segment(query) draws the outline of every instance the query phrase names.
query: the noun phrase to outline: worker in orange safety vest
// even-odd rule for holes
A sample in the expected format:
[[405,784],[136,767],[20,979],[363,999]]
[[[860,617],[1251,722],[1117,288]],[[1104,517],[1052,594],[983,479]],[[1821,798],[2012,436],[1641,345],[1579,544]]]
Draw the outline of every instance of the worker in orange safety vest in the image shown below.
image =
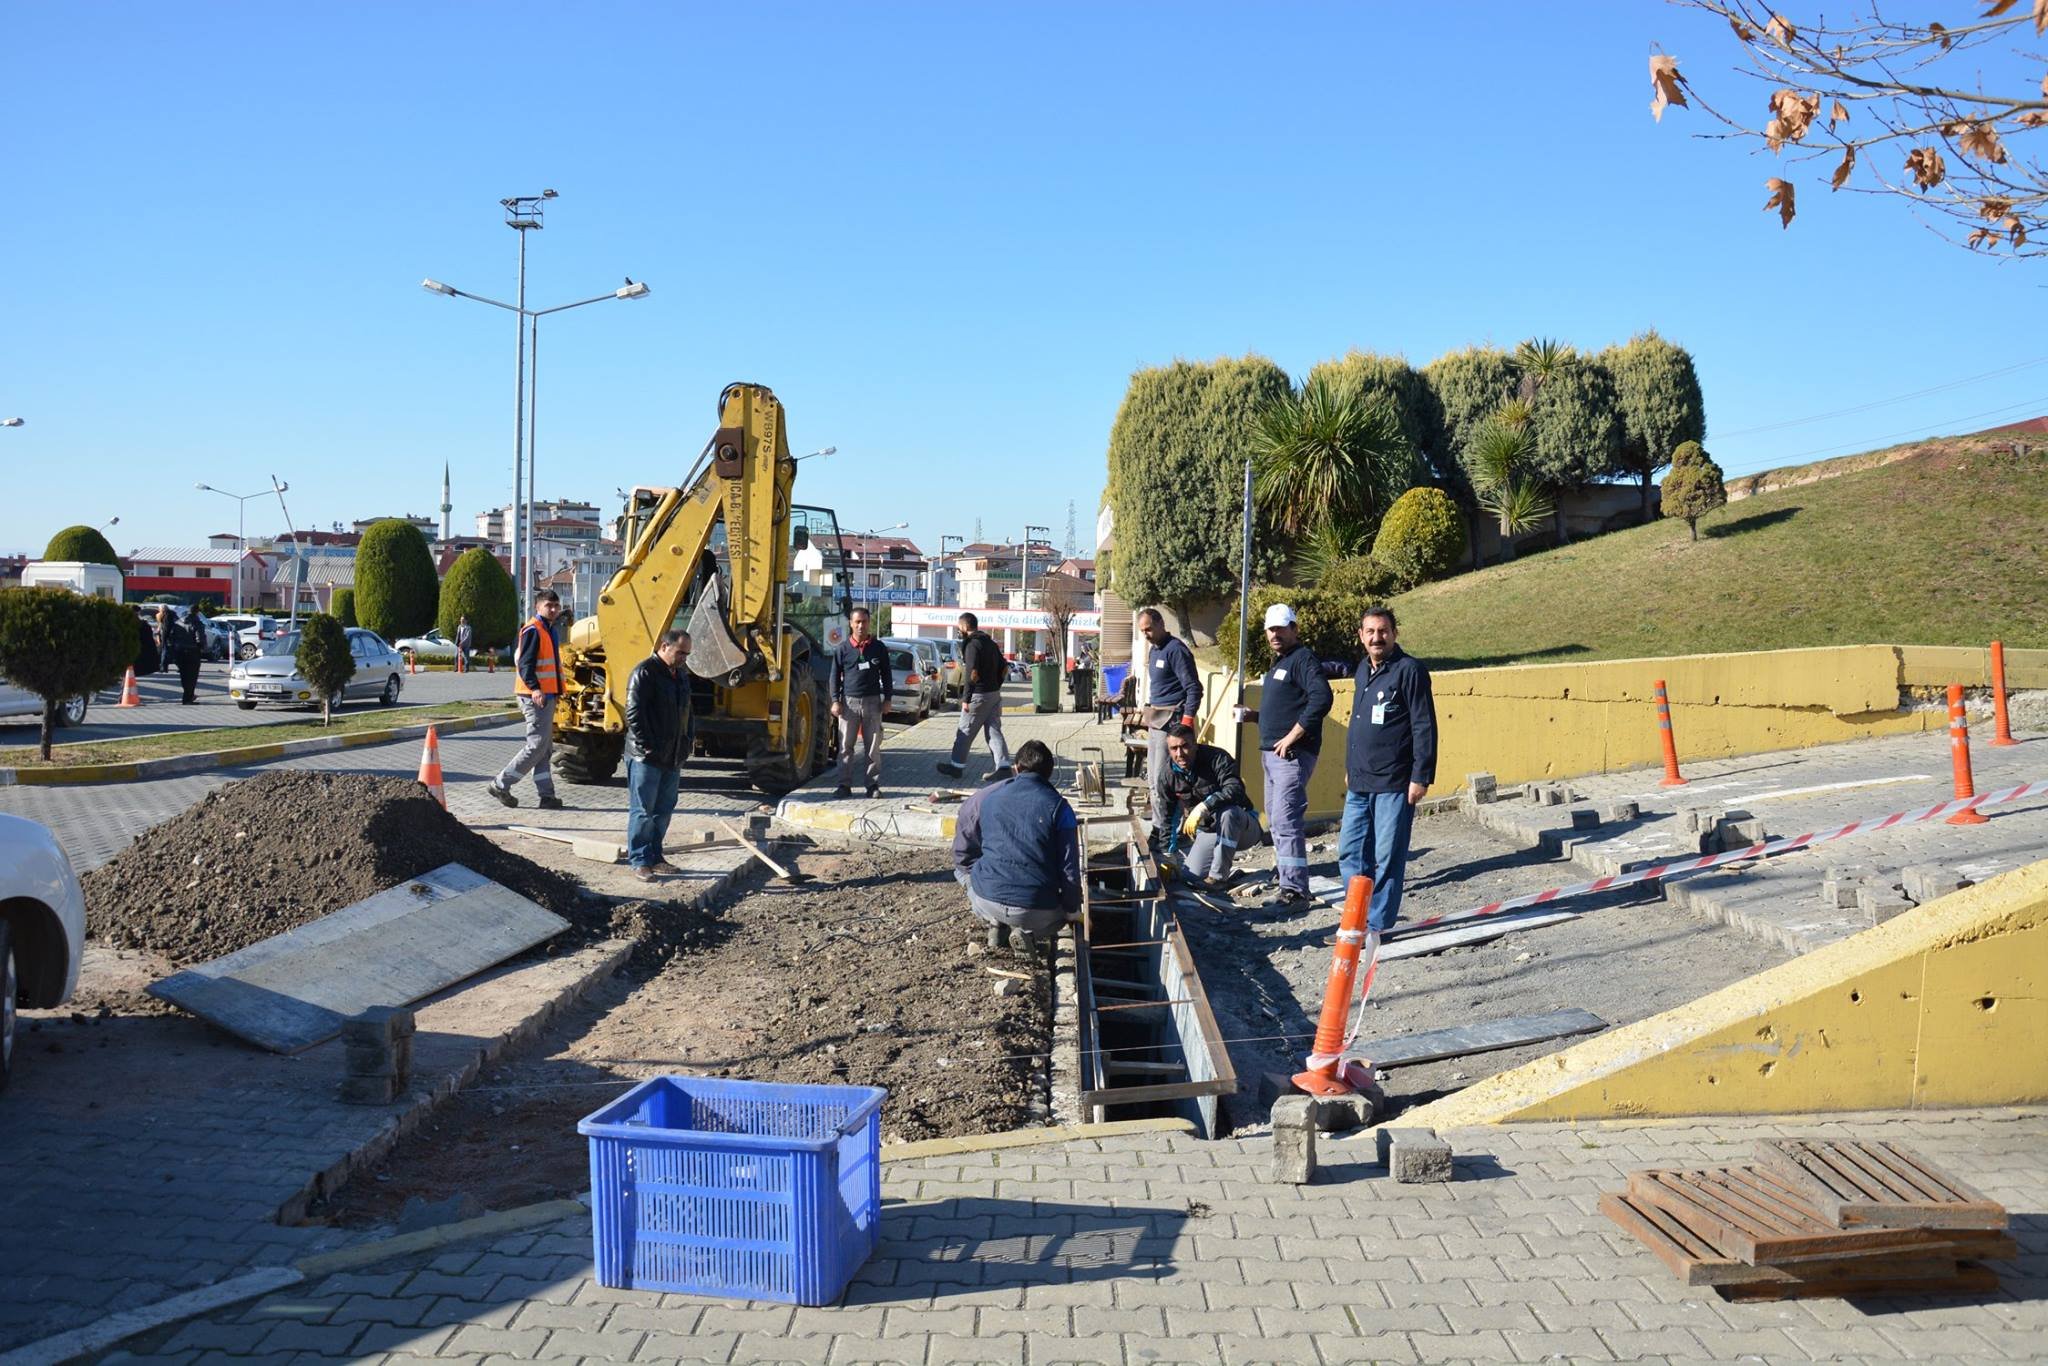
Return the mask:
[[523,776],[531,772],[540,808],[554,810],[565,806],[555,792],[550,760],[554,711],[562,691],[556,623],[561,614],[560,596],[553,590],[544,590],[537,596],[535,615],[520,631],[514,657],[515,694],[525,728],[524,746],[486,790],[506,807],[517,807],[518,800],[511,790]]

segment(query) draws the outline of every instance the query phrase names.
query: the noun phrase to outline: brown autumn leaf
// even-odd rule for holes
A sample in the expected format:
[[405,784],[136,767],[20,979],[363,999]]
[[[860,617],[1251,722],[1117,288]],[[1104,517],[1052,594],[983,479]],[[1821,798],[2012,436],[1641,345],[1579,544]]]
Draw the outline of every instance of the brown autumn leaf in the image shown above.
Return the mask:
[[1754,30],[1732,14],[1728,16],[1728,21],[1739,42],[1748,43],[1754,36]]
[[1943,51],[1948,51],[1951,47],[1953,41],[1946,27],[1938,22],[1930,22],[1928,26],[1928,34],[1937,38]]
[[1856,162],[1857,150],[1856,146],[1852,144],[1846,147],[1844,158],[1833,173],[1831,189],[1838,190],[1846,183]]
[[1850,115],[1849,111],[1840,100],[1836,100],[1832,102],[1829,118],[1829,123],[1831,127],[1836,123],[1849,121]]
[[2023,221],[2016,215],[2005,218],[2000,224],[2008,230],[2012,247],[2016,249],[2023,247],[2028,239]]
[[[2031,11],[2037,34],[2048,31],[2048,0],[2033,0]],[[1994,19],[2002,16],[2016,5],[2017,0],[1990,0],[1983,16],[1986,19]]]
[[1919,189],[1926,190],[1939,185],[1946,177],[1945,163],[1939,152],[1931,146],[1911,149],[1906,159],[1905,168],[1914,178]]
[[1980,202],[1979,211],[1980,217],[1989,220],[2000,218],[2010,213],[2013,201],[2000,197],[1987,197]]
[[1789,50],[1797,36],[1797,32],[1794,26],[1780,15],[1774,13],[1765,28],[1765,34],[1780,46]]
[[2035,128],[2048,126],[2048,111],[2035,110],[2020,114],[2018,121],[2021,126],[2029,128]]
[[1778,178],[1767,179],[1767,189],[1773,191],[1764,208],[1766,212],[1776,208],[1781,218],[1781,227],[1788,228],[1795,214],[1795,189],[1791,182]]
[[1950,124],[1944,131],[1957,140],[1958,149],[1965,155],[1978,157],[1996,164],[2007,161],[2007,153],[1993,126],[1988,123],[1964,123]]
[[1650,74],[1653,82],[1653,97],[1650,107],[1654,119],[1661,122],[1661,115],[1667,106],[1686,107],[1686,102],[1682,90],[1675,57],[1665,54],[1652,54],[1649,59]]
[[2000,239],[1997,230],[1990,228],[1980,227],[1971,231],[1966,240],[1966,246],[1973,250],[1981,246],[1993,245]]

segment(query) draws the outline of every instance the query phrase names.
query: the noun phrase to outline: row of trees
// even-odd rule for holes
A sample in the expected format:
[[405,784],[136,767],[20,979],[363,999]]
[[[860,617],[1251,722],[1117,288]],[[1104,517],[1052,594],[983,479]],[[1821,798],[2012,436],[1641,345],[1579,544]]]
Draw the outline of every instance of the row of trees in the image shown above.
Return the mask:
[[1690,354],[1652,331],[1595,354],[1547,338],[1526,341],[1512,351],[1477,346],[1448,354],[1418,370],[1399,357],[1361,351],[1316,365],[1297,387],[1276,364],[1260,356],[1148,368],[1134,374],[1111,431],[1107,490],[1118,528],[1114,586],[1126,600],[1166,603],[1178,609],[1228,594],[1237,577],[1242,461],[1254,458],[1258,528],[1253,569],[1258,580],[1315,583],[1341,562],[1380,550],[1388,515],[1407,497],[1415,502],[1386,551],[1400,587],[1450,570],[1477,544],[1482,516],[1497,527],[1506,545],[1552,518],[1564,539],[1562,496],[1597,482],[1634,478],[1641,486],[1643,517],[1652,517],[1651,484],[1681,444],[1704,439],[1704,403]]

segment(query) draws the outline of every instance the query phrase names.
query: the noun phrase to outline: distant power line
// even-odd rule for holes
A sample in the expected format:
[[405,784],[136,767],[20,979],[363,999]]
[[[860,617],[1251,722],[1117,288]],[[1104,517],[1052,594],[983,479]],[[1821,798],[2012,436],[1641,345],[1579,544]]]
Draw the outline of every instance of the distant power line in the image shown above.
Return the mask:
[[2048,355],[1926,388],[1834,411],[1732,431],[1712,433],[1716,442],[1738,437],[1779,430],[1854,414],[1927,396],[2048,363]]

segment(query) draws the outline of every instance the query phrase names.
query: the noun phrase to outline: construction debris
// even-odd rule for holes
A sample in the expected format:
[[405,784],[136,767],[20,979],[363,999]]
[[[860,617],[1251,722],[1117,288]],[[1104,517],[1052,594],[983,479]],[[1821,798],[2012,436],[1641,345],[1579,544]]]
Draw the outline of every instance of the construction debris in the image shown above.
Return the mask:
[[1317,1169],[1316,1143],[1317,1127],[1314,1114],[1315,1102],[1305,1095],[1280,1096],[1274,1103],[1271,1112],[1273,1139],[1273,1179],[1286,1184],[1307,1184],[1313,1180]]
[[1765,1141],[1758,1166],[1633,1172],[1626,1191],[1602,1194],[1601,1209],[1690,1285],[1713,1285],[1725,1300],[1762,1300],[1822,1296],[1980,1293],[1998,1288],[1996,1275],[1978,1260],[2015,1258],[2018,1244],[2005,1233],[2006,1211],[1898,1145],[1796,1139]]
[[342,1022],[341,1033],[344,1046],[344,1074],[339,1089],[339,1099],[348,1104],[388,1105],[404,1094],[410,1085],[412,1041],[417,1029],[412,1011],[396,1007],[371,1007]]
[[1448,1143],[1440,1139],[1433,1129],[1418,1127],[1387,1127],[1377,1130],[1380,1156],[1396,1183],[1446,1182],[1453,1179],[1452,1152]]

